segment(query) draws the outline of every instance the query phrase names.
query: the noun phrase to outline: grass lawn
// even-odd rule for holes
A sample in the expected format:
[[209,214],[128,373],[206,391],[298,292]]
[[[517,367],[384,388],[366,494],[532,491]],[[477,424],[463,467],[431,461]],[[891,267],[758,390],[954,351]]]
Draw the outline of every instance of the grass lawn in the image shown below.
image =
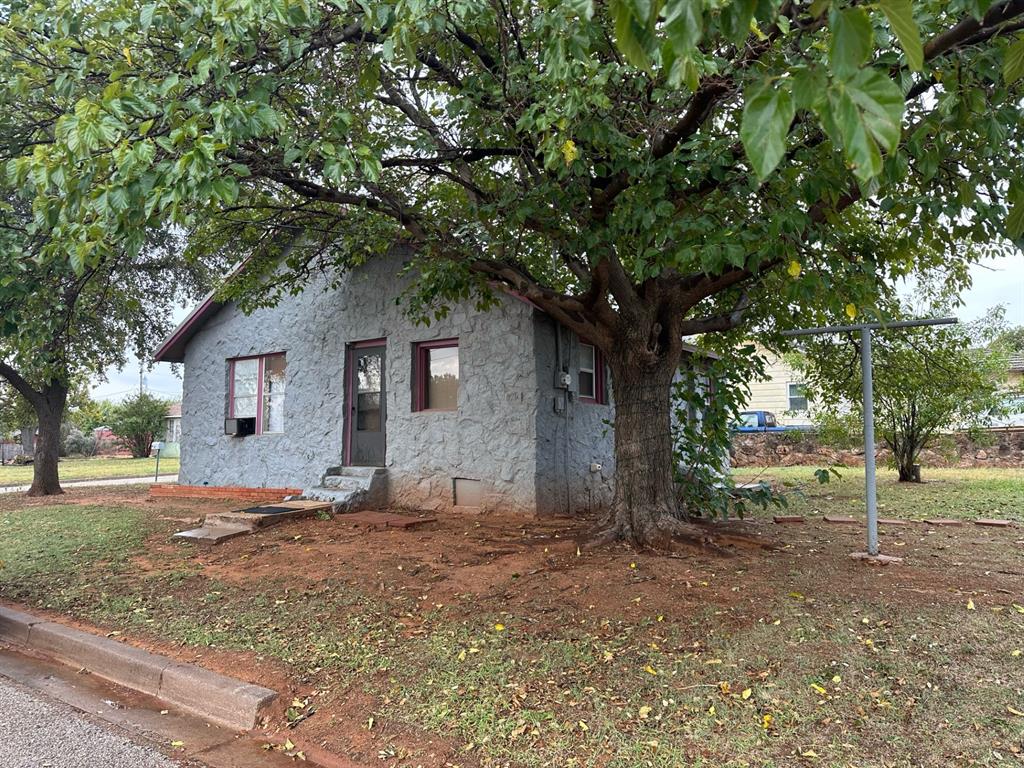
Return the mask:
[[[905,556],[905,565],[878,568],[851,561],[847,554],[862,545],[863,531],[814,519],[801,526],[776,526],[766,514],[730,527],[772,547],[738,546],[731,557],[699,551],[664,557],[619,547],[577,551],[585,524],[570,520],[531,520],[509,515],[441,515],[438,521],[409,531],[355,528],[342,517],[298,521],[203,550],[167,537],[222,503],[147,499],[138,489],[76,489],[59,501],[0,498],[0,599],[73,617],[133,641],[277,689],[284,700],[265,728],[285,731],[297,745],[322,745],[366,764],[392,767],[505,766],[580,768],[794,766],[881,768],[1021,765],[1024,745],[1024,529],[906,527],[883,532],[882,547]],[[995,515],[994,506],[1018,516],[1024,493],[1020,473],[947,472],[937,482],[909,490],[883,483],[882,498],[914,516]],[[821,512],[856,513],[858,485],[853,476],[792,501]],[[802,479],[798,470],[785,470],[776,479]]]
[[[1024,469],[963,469],[923,468],[923,484],[900,483],[894,470],[879,468],[877,475],[877,487],[880,516],[917,519],[932,517],[969,519],[978,518],[1006,518],[1024,522]],[[738,468],[733,471],[737,481],[766,480],[787,496],[789,508],[793,513],[808,515],[826,514],[865,515],[865,484],[863,467],[838,468],[841,478],[832,476],[828,484],[819,484],[814,475],[815,467],[793,466],[766,469]]]
[[[118,458],[84,458],[82,459],[62,459],[59,464],[59,477],[63,481],[105,479],[154,476],[157,461],[153,458],[140,459]],[[0,486],[25,485],[32,483],[33,469],[32,465],[20,466],[0,466]],[[177,474],[179,467],[179,458],[162,457],[160,461],[160,474]]]

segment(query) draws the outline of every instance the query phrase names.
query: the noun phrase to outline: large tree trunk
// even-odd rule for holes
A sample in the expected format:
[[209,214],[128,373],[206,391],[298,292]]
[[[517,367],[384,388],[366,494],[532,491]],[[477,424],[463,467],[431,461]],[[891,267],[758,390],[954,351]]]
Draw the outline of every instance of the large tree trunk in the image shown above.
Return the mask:
[[28,496],[41,496],[63,494],[59,481],[58,468],[61,424],[67,397],[68,388],[59,382],[55,381],[47,385],[32,402],[38,418],[39,432],[34,458],[33,482],[28,492]]
[[622,350],[609,357],[615,407],[614,428],[615,450],[615,488],[609,528],[598,538],[602,540],[625,540],[637,546],[658,549],[670,549],[675,542],[682,540],[703,543],[706,539],[703,529],[681,519],[675,491],[671,414],[671,384],[678,367],[679,355],[675,353],[664,356],[651,363],[649,355],[631,353]]

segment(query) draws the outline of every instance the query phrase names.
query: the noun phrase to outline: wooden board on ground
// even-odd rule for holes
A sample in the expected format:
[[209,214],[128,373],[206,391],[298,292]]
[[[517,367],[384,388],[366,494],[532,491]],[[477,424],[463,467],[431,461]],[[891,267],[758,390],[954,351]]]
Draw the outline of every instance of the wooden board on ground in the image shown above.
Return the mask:
[[418,518],[390,513],[367,510],[363,511],[339,515],[336,520],[354,525],[361,525],[369,527],[391,527],[403,529],[422,524],[436,521],[436,517],[428,517]]

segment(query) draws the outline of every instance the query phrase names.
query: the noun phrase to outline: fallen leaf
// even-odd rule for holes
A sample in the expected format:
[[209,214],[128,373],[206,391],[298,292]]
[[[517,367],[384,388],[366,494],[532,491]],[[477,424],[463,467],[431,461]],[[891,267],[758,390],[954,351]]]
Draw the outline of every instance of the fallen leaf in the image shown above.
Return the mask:
[[651,675],[656,675],[658,674],[657,670],[650,665],[646,665],[644,668],[645,672]]
[[749,699],[752,694],[752,690],[749,688],[747,688],[743,690],[741,694],[741,698],[745,700]]
[[582,720],[581,719],[578,723],[580,730],[585,732],[590,730],[586,722]]
[[174,748],[183,748],[184,746],[184,742],[179,740],[176,740],[171,742],[171,747]]
[[504,631],[505,630],[505,626],[504,625],[500,623],[496,623],[494,626],[495,631],[500,632]]
[[639,708],[639,715],[640,719],[647,719],[652,709],[650,706],[644,705]]
[[1017,709],[1010,705],[1007,705],[1007,711],[1012,714],[1020,717],[1024,717],[1024,712]]
[[973,600],[969,599],[967,603],[967,610],[971,610],[971,611],[975,610],[975,606],[973,602]]
[[827,693],[825,688],[817,684],[812,683],[810,686],[813,690],[821,695],[826,695]]
[[832,677],[832,682],[836,684],[838,684],[842,682],[842,678],[838,675],[836,675]]

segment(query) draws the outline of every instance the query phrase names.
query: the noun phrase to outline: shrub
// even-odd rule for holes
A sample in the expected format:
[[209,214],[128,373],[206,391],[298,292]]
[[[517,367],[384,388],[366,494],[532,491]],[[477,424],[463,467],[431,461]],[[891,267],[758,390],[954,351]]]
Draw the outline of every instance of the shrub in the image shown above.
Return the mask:
[[152,443],[155,437],[162,434],[169,402],[143,392],[125,400],[114,408],[110,416],[110,428],[122,446],[129,450],[134,458],[143,458],[149,455]]

